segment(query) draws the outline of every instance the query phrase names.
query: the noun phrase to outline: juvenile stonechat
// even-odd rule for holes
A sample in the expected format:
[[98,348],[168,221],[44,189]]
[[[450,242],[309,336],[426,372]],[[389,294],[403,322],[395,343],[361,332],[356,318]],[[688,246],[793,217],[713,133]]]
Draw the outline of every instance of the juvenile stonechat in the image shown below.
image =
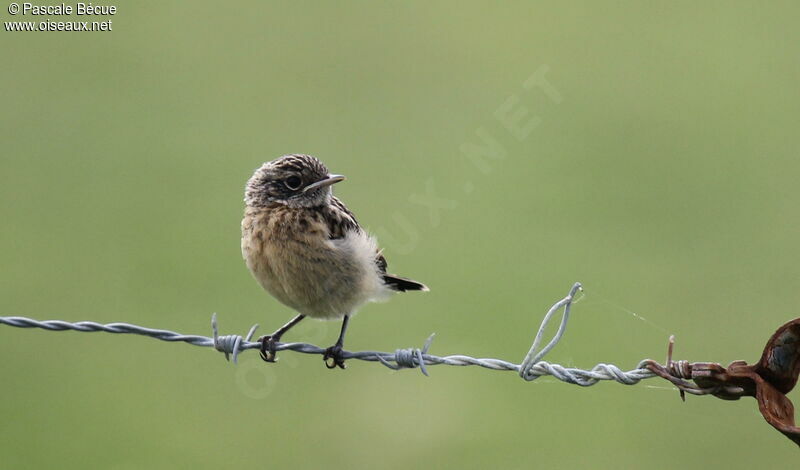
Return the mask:
[[393,292],[428,291],[424,284],[387,273],[387,261],[378,249],[376,240],[360,227],[354,216],[340,200],[333,195],[331,186],[346,179],[341,175],[330,174],[328,168],[317,158],[308,155],[291,154],[266,163],[256,170],[247,183],[245,191],[245,214],[242,223],[242,254],[250,271],[263,288],[280,302],[296,311],[298,315],[270,335],[261,338],[261,357],[269,363],[275,360],[275,345],[288,330],[307,316],[319,319],[343,319],[340,335],[334,345],[326,349],[323,359],[328,368],[346,368],[341,352],[350,317],[366,302],[386,299]]

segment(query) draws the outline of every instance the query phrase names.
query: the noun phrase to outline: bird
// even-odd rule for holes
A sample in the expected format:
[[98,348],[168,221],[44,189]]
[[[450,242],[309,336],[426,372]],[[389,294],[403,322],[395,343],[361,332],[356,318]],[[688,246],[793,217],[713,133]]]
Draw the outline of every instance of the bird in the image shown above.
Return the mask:
[[346,179],[343,175],[332,174],[318,158],[304,154],[289,154],[265,163],[257,168],[246,184],[244,216],[241,225],[241,249],[246,265],[258,283],[277,300],[298,314],[270,335],[259,337],[262,360],[276,362],[276,344],[287,331],[307,317],[324,320],[342,320],[340,334],[335,344],[324,351],[323,360],[329,369],[346,367],[342,353],[345,336],[350,319],[362,305],[368,302],[385,300],[395,292],[428,291],[428,287],[421,282],[387,273],[388,264],[374,237],[361,227],[353,214],[342,201],[333,195],[332,186]]

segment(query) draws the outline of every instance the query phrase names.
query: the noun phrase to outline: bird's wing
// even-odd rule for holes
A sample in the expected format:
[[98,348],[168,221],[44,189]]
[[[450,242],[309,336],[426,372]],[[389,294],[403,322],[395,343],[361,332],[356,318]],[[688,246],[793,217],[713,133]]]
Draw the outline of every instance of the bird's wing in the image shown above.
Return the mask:
[[336,197],[331,197],[331,204],[328,209],[325,219],[328,225],[330,239],[339,239],[344,237],[346,233],[351,231],[360,232],[361,229],[353,213]]
[[[330,238],[333,239],[343,238],[347,232],[352,231],[360,232],[361,228],[352,212],[337,197],[332,197],[331,202],[326,219],[328,224]],[[428,287],[423,284],[413,280],[393,275],[387,273],[388,263],[380,251],[375,252],[375,262],[379,270],[386,285],[392,290],[401,292],[418,290],[423,291],[429,291]]]
[[[347,232],[352,231],[360,232],[362,230],[356,219],[354,214],[349,210],[343,202],[334,196],[331,196],[330,212],[326,218],[329,230],[329,238],[334,239],[343,238]],[[379,250],[376,254],[375,261],[381,273],[386,273],[387,265],[387,261]]]

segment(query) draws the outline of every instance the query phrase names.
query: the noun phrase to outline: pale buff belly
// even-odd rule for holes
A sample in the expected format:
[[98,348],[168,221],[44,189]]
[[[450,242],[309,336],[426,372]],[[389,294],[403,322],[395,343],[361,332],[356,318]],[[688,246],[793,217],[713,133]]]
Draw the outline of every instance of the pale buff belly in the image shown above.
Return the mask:
[[265,234],[258,236],[244,231],[242,241],[242,252],[248,267],[258,282],[272,295],[282,303],[305,315],[318,318],[336,319],[353,312],[366,301],[382,299],[389,291],[378,274],[374,259],[374,241],[364,233],[353,233],[341,240],[311,239],[306,237],[293,241]]

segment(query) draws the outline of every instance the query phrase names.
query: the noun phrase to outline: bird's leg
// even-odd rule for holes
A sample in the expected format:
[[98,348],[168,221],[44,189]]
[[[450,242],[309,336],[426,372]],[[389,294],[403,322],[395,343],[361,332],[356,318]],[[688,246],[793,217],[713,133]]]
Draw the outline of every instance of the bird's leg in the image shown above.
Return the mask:
[[260,354],[262,359],[267,362],[275,362],[276,353],[275,344],[280,340],[281,336],[305,317],[303,314],[299,314],[287,323],[270,335],[260,337],[258,341],[261,342]]
[[348,326],[350,315],[345,315],[343,321],[342,326],[338,340],[334,345],[326,349],[323,357],[326,367],[332,369],[338,367],[345,370],[346,366],[342,354],[342,348],[345,334]]

